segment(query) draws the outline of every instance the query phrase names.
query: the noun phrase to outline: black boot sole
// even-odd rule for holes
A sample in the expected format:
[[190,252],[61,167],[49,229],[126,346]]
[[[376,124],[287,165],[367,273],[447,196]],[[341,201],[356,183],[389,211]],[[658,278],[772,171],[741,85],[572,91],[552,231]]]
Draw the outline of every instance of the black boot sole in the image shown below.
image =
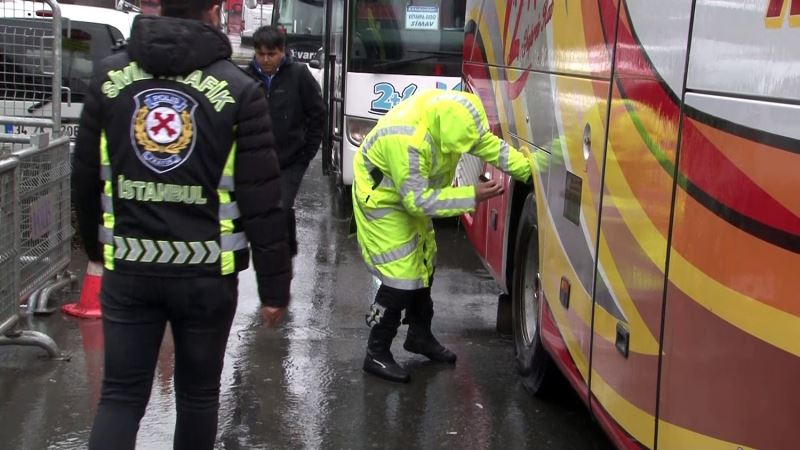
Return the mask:
[[364,360],[363,370],[368,373],[388,381],[399,383],[408,383],[410,380],[410,376],[406,373],[396,373],[391,372],[392,366],[380,362],[368,356]]
[[457,355],[454,353],[448,350],[448,353],[452,355],[452,358],[439,352],[430,352],[423,349],[418,348],[408,344],[409,343],[404,343],[403,348],[407,351],[413,353],[422,355],[426,357],[432,361],[449,364],[455,364],[457,360]]

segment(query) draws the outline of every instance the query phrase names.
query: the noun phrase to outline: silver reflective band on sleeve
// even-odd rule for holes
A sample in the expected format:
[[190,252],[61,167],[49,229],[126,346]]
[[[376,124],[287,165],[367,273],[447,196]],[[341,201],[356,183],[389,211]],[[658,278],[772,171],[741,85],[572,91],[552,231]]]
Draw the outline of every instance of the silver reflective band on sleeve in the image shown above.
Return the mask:
[[466,209],[474,208],[475,202],[474,198],[449,199],[439,200],[438,197],[442,190],[436,190],[427,198],[421,198],[421,195],[417,196],[415,202],[427,215],[437,215],[443,210]]
[[221,235],[221,251],[232,251],[241,250],[247,248],[248,242],[244,232],[240,232],[229,235]]
[[219,184],[219,188],[224,190],[233,191],[234,189],[234,180],[232,176],[222,176]]
[[107,244],[113,244],[113,231],[101,225],[98,228],[98,239],[100,243]]
[[363,159],[367,172],[371,172],[375,167],[368,158],[367,155],[369,150],[379,138],[391,135],[399,135],[410,136],[414,134],[415,128],[411,126],[390,126],[378,130],[371,134],[367,140],[362,143],[361,148]]
[[219,209],[219,216],[220,220],[232,220],[237,219],[241,216],[238,206],[237,202],[232,202],[228,203],[221,203]]
[[443,210],[464,209],[469,209],[474,208],[475,204],[475,198],[463,198],[459,199],[437,200],[433,208],[437,211]]
[[500,147],[498,159],[498,165],[501,170],[507,173],[509,169],[509,165],[510,149],[509,144],[503,141]]
[[408,151],[409,167],[409,176],[405,183],[401,186],[400,191],[401,196],[404,197],[411,191],[414,197],[414,202],[425,214],[432,215],[436,215],[439,211],[449,209],[470,209],[474,207],[475,203],[474,198],[458,199],[452,199],[438,200],[441,190],[435,189],[428,198],[423,198],[423,193],[429,186],[420,173],[420,163],[418,150],[410,146]]
[[111,197],[105,194],[101,194],[101,201],[102,211],[105,213],[113,214],[113,202]]
[[409,192],[413,192],[417,195],[421,195],[421,192],[425,190],[427,184],[421,175],[420,164],[420,158],[418,150],[413,147],[409,146],[408,151],[409,170],[408,177],[400,188],[400,193],[401,197],[405,197]]
[[378,278],[381,282],[381,283],[393,288],[404,290],[414,290],[424,288],[424,282],[420,279],[408,280],[389,277],[382,274],[376,269],[370,267],[370,272]]
[[374,265],[391,263],[412,254],[418,245],[419,238],[416,235],[413,240],[395,249],[377,255],[371,256],[371,261]]
[[452,95],[448,98],[459,103],[467,109],[471,115],[480,136],[487,132],[487,131],[483,126],[480,115],[477,109],[470,101],[463,97],[456,95]]
[[441,190],[433,190],[431,194],[427,198],[423,198],[422,193],[415,193],[415,204],[428,214],[434,213],[436,204]]
[[112,179],[112,175],[110,166],[106,165],[101,165],[100,170],[100,176],[101,180],[106,181],[111,181]]

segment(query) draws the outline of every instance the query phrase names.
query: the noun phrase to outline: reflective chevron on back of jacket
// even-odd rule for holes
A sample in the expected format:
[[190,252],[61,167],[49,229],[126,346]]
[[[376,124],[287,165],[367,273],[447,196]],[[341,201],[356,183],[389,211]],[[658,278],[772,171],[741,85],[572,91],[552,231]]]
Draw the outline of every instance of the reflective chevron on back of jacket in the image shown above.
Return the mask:
[[134,262],[176,264],[187,264],[214,263],[218,261],[220,253],[219,245],[214,241],[196,242],[169,241],[129,238],[114,236],[115,252],[114,258]]

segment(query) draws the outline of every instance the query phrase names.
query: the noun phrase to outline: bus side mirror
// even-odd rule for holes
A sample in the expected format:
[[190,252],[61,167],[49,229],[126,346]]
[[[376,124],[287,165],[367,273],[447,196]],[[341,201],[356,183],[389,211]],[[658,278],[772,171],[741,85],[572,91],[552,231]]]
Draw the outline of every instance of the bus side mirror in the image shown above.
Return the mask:
[[318,59],[314,59],[308,62],[310,68],[319,69],[321,68],[321,64],[319,60]]
[[254,9],[257,5],[257,0],[245,0],[244,2],[246,7],[250,9]]

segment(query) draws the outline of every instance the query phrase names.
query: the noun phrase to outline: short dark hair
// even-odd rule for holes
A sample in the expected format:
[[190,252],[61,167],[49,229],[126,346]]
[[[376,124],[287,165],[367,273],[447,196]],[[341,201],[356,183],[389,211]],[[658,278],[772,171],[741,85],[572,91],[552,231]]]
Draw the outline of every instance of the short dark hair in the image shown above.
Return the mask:
[[161,16],[201,20],[203,13],[215,5],[221,4],[223,0],[161,0],[160,4],[161,10]]
[[254,48],[266,47],[268,49],[279,49],[283,50],[285,47],[285,35],[282,29],[272,25],[262,26],[256,30],[253,36]]

